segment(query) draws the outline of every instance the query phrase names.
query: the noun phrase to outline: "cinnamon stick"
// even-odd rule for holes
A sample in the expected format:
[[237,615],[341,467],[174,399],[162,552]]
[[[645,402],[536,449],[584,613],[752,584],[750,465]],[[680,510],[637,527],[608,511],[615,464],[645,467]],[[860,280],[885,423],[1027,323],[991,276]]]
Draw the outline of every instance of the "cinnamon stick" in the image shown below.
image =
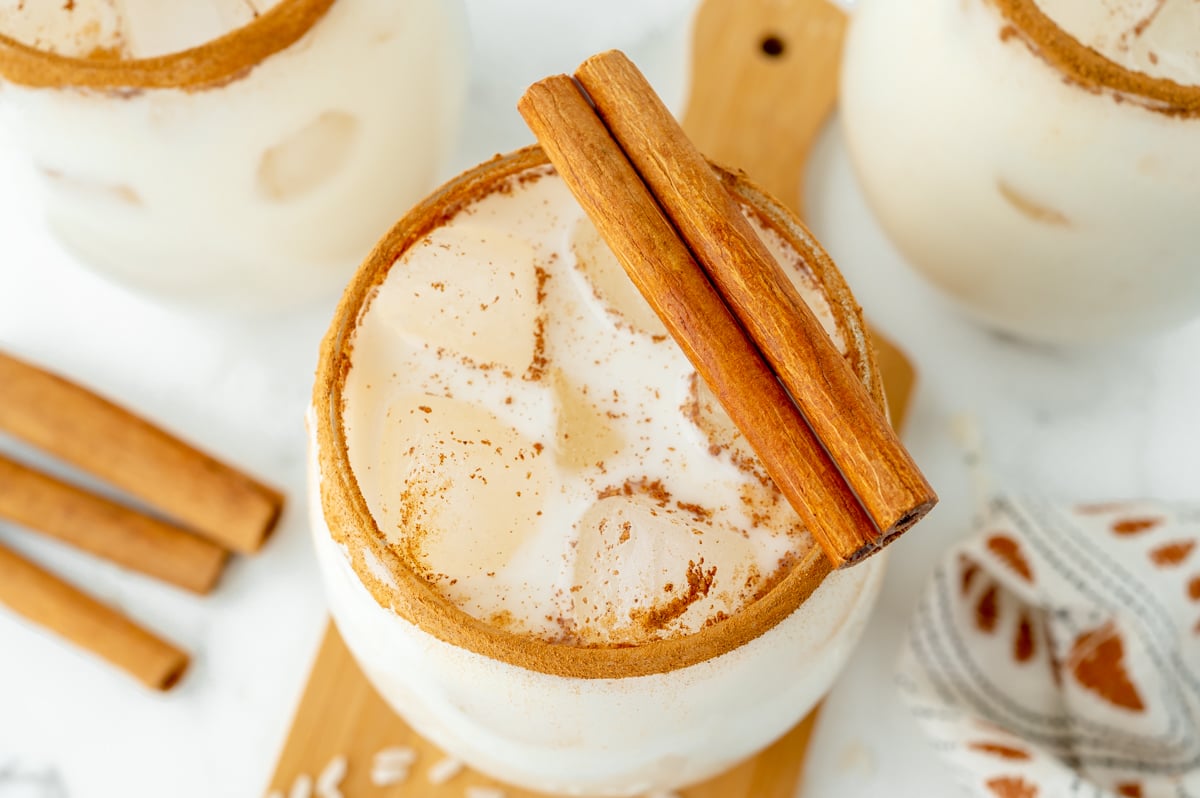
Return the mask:
[[[936,494],[828,335],[745,217],[737,200],[732,197],[634,64],[618,50],[591,57],[580,66],[575,76],[594,104],[595,110],[695,257],[776,374],[880,532],[880,539],[870,544],[879,548],[921,519],[937,502]],[[847,559],[854,559],[862,553],[845,552]]]
[[517,106],[563,179],[638,287],[761,459],[765,469],[835,564],[844,564],[846,555],[870,546],[878,533],[801,415],[695,260],[575,83],[566,76],[554,76],[531,86]]
[[0,455],[0,516],[30,529],[39,531],[115,563],[199,594],[207,594],[215,585],[227,560],[227,552],[219,546],[177,527],[83,490]]
[[134,623],[117,611],[99,602],[8,549],[0,545],[0,602],[31,621],[44,627],[123,670],[148,687],[165,691],[176,684],[185,672],[189,660],[187,654]]
[[283,496],[273,489],[198,450],[126,410],[73,383],[0,352],[0,429],[63,459],[129,493],[183,525],[236,552],[253,553],[260,548],[276,524],[282,508]]

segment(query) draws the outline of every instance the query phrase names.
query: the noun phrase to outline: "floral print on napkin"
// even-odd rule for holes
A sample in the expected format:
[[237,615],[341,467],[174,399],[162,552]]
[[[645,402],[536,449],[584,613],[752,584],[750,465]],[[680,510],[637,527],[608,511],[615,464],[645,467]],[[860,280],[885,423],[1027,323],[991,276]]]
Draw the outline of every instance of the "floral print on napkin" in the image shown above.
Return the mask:
[[1145,502],[1066,506],[1041,498],[994,500],[975,538],[954,548],[937,569],[918,606],[901,661],[899,683],[908,705],[941,754],[957,767],[971,794],[983,798],[1056,798],[1060,796],[1170,798],[1200,796],[1200,536],[1200,506]]

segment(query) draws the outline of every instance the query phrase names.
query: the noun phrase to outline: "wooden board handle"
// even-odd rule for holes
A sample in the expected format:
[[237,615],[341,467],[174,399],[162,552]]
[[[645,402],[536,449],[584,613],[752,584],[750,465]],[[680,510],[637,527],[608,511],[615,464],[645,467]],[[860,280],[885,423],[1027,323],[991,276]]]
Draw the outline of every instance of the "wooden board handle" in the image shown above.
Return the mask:
[[[827,0],[704,0],[696,16],[691,95],[682,125],[701,151],[721,164],[741,170],[803,217],[803,177],[812,146],[835,106],[842,45],[848,20],[845,12]],[[871,333],[886,388],[890,416],[895,427],[905,417],[916,374],[908,358],[886,338]]]
[[807,155],[836,102],[838,71],[847,18],[843,11],[826,0],[708,0],[700,7],[695,24],[693,84],[683,126],[702,152],[719,163],[746,171],[755,181],[803,215],[800,191]]

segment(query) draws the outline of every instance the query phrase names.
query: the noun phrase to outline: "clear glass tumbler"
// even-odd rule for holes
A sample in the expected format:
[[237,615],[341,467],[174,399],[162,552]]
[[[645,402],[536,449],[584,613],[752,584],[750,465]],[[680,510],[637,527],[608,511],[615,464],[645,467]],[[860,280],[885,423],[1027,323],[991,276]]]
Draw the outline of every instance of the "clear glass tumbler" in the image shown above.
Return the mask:
[[461,0],[255,0],[204,0],[166,5],[145,0],[77,0],[73,3],[10,3],[0,10],[0,111],[43,179],[49,223],[61,241],[84,261],[125,283],[175,299],[247,310],[294,305],[335,292],[391,221],[432,187],[454,136],[465,92],[465,25]]
[[[382,695],[421,735],[482,772],[529,789],[578,795],[628,796],[703,781],[763,748],[796,724],[828,690],[863,629],[883,574],[883,556],[834,575],[816,545],[771,565],[775,574],[731,614],[704,612],[684,631],[609,644],[579,639],[581,601],[604,592],[620,604],[641,588],[652,603],[680,592],[658,568],[688,570],[683,602],[695,568],[680,551],[699,550],[741,586],[729,551],[781,526],[803,539],[806,533],[784,521],[773,488],[741,471],[741,504],[767,494],[764,519],[715,538],[712,527],[658,527],[657,518],[681,511],[660,492],[686,489],[673,478],[689,473],[702,483],[748,466],[754,455],[724,455],[737,438],[706,437],[705,429],[732,429],[718,406],[710,424],[679,405],[691,372],[669,337],[651,334],[656,320],[618,266],[598,272],[597,237],[536,146],[471,169],[414,208],[382,240],[348,287],[322,348],[310,422],[310,511],[314,541],[331,611],[349,647]],[[727,184],[769,233],[812,293],[815,310],[877,402],[883,402],[880,382],[857,306],[831,260],[792,214],[740,176],[722,172]],[[458,580],[420,570],[400,528],[424,535],[433,505],[456,528],[437,531],[445,555],[471,562],[461,580],[481,584],[487,602],[509,589],[514,611],[546,596],[551,615],[528,609],[526,620],[472,608],[452,597]],[[643,462],[651,477],[663,479],[649,505],[610,491],[556,487],[591,472],[599,483],[618,478],[623,445],[644,452],[674,424],[683,448],[663,445]],[[409,445],[388,436],[402,424],[427,425],[458,398],[468,409],[464,428],[429,433],[431,445],[466,436],[464,461],[432,454],[420,465]],[[616,393],[653,396],[663,415],[645,419],[643,441],[600,433],[609,422],[585,408]],[[649,507],[615,544],[591,551],[609,516],[595,524],[591,511],[600,507]],[[554,352],[556,328],[577,336],[584,306],[593,307],[599,337],[571,364]],[[536,256],[510,203],[529,186],[541,193],[525,208],[549,208],[535,234],[552,249]],[[667,359],[669,370],[589,366],[606,345],[618,358],[640,346]],[[580,575],[622,545],[632,546],[625,577],[643,567],[628,589],[609,588],[609,566]],[[542,323],[522,314],[505,282],[527,272],[526,297],[548,291]],[[598,369],[620,386],[583,395],[557,369]],[[407,265],[404,255],[465,249],[470,255],[445,271]],[[486,285],[482,300],[462,293],[451,268],[479,268]],[[463,320],[507,306],[515,314],[485,332]],[[432,390],[403,362],[410,354],[435,368],[428,379],[459,387]],[[660,617],[667,624],[692,605],[670,598]],[[543,366],[525,337],[547,329]],[[601,297],[622,297],[623,316],[605,311]],[[494,572],[512,566],[521,582],[510,585]],[[589,509],[558,514],[561,499]],[[677,554],[641,556],[661,544]],[[455,342],[465,342],[479,355],[465,356]],[[563,577],[557,570],[567,557],[576,558]],[[640,413],[610,423],[639,424]],[[535,265],[555,264],[534,280]],[[533,552],[547,542],[548,560]]]
[[885,229],[913,266],[986,324],[1019,336],[1050,342],[1086,343],[1169,328],[1200,314],[1200,227],[1195,221],[1200,198],[1200,5],[1192,0],[1132,0],[1123,3],[1052,0],[858,0],[853,16],[842,71],[841,110],[847,143],[865,194]]

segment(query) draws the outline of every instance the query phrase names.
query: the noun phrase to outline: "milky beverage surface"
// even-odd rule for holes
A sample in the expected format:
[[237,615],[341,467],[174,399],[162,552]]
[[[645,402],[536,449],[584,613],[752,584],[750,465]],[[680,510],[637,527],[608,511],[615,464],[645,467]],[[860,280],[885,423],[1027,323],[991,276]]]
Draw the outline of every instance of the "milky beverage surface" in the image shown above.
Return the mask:
[[1039,7],[1064,30],[1080,41],[1123,67],[1157,77],[1169,78],[1184,85],[1200,85],[1200,0],[1037,0]]
[[[551,641],[596,645],[630,644],[688,633],[733,614],[774,585],[812,544],[795,513],[762,472],[759,463],[556,175],[546,167],[513,177],[408,250],[395,264],[359,324],[344,395],[347,442],[352,468],[377,524],[393,550],[441,593],[468,613],[501,628]],[[752,217],[752,221],[839,345],[843,345],[827,304],[794,249]]]
[[105,56],[127,58],[140,58],[158,56],[198,46],[244,25],[277,4],[279,0],[96,0],[0,0],[0,32],[33,47],[69,57]]

